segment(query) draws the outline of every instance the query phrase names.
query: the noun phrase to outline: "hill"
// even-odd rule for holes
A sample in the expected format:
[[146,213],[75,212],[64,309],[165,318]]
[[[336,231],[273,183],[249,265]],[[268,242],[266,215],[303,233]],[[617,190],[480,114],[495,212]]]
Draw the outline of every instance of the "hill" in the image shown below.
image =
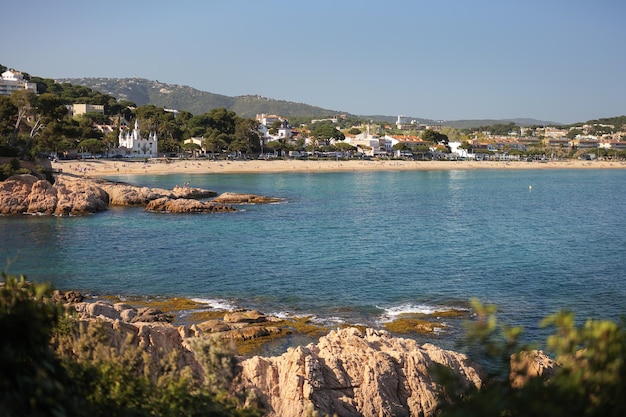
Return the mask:
[[65,82],[75,85],[82,85],[103,93],[108,94],[121,100],[129,100],[140,106],[150,104],[161,107],[188,111],[195,115],[206,113],[215,108],[223,107],[236,113],[242,117],[254,117],[258,113],[277,114],[287,117],[309,116],[314,117],[326,117],[335,115],[342,112],[299,103],[277,100],[255,95],[251,95],[232,97],[201,91],[188,86],[175,85],[139,78],[66,78],[54,80],[58,82]]
[[483,126],[489,126],[507,124],[512,122],[519,126],[559,126],[563,124],[561,123],[550,121],[545,121],[527,118],[513,118],[509,119],[483,119],[461,120],[453,120],[441,122],[441,124],[455,128],[461,129],[470,128],[475,128]]
[[[203,114],[214,108],[222,107],[233,111],[242,117],[248,117],[252,118],[261,113],[281,115],[288,118],[293,117],[305,117],[322,118],[336,115],[341,113],[355,116],[344,111],[325,109],[307,104],[273,99],[255,95],[248,95],[232,97],[198,90],[191,87],[164,83],[141,78],[62,78],[54,81],[85,86],[102,93],[107,94],[122,100],[129,100],[140,106],[150,104],[161,107],[188,111],[195,115]],[[520,126],[553,125],[560,125],[560,123],[530,119],[517,118],[496,120],[453,120],[447,121],[435,120],[406,116],[407,119],[415,120],[419,123],[430,125],[443,125],[458,128],[468,128],[501,124],[512,122]],[[383,115],[360,115],[354,117],[395,123],[397,116]]]

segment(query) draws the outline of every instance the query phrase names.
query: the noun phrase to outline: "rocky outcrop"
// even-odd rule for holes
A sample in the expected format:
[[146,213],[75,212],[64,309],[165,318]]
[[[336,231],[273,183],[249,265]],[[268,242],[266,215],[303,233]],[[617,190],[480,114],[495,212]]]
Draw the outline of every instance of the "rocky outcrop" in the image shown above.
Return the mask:
[[209,190],[184,186],[176,186],[171,190],[156,188],[142,187],[120,182],[108,181],[103,179],[93,178],[86,178],[64,175],[59,175],[57,180],[87,183],[91,184],[102,189],[108,194],[110,201],[110,205],[119,206],[129,206],[144,205],[153,200],[166,197],[171,199],[182,198],[207,198],[217,196],[216,192]]
[[533,378],[539,377],[545,380],[552,376],[558,367],[557,362],[550,358],[542,350],[534,350],[530,351],[524,351],[518,354],[512,355],[510,359],[510,384],[515,388],[521,388]]
[[[437,363],[451,370],[468,386],[481,386],[481,377],[465,355],[441,349],[431,344],[419,345],[415,340],[393,337],[389,332],[367,329],[363,332],[353,327],[329,332],[315,344],[293,348],[278,357],[265,357],[255,356],[241,361],[232,388],[236,392],[250,392],[262,401],[268,416],[301,416],[314,411],[322,415],[353,416],[393,416],[432,415],[437,405],[437,398],[441,388],[432,378],[431,367]],[[124,303],[113,304],[103,301],[74,303],[79,319],[84,323],[98,319],[107,330],[113,346],[120,346],[130,334],[136,345],[145,349],[156,361],[175,351],[180,365],[189,366],[195,375],[202,379],[202,369],[194,355],[190,338],[217,337],[233,340],[246,340],[246,331],[267,334],[273,331],[268,317],[258,311],[250,310],[234,311],[224,316],[224,320],[212,320],[196,325],[176,327],[166,322],[167,317],[160,316],[158,310],[151,311],[156,319],[140,319],[142,312]],[[75,294],[62,298],[77,299]]]
[[354,328],[332,331],[316,344],[290,349],[279,357],[253,357],[242,362],[240,377],[236,385],[238,390],[245,389],[252,390],[265,401],[269,416],[296,417],[315,411],[323,415],[354,416],[428,416],[434,413],[440,388],[430,374],[431,365],[437,364],[445,366],[461,377],[465,384],[481,387],[481,379],[477,370],[471,366],[467,357],[455,352],[443,350],[430,344],[420,345],[414,340],[392,337],[389,332],[367,329],[364,333]]
[[[104,210],[110,205],[145,205],[150,201],[162,198],[175,199],[204,198],[212,197],[218,194],[213,191],[187,187],[176,187],[171,190],[135,186],[128,184],[112,182],[100,179],[84,178],[63,174],[58,174],[54,184],[29,174],[22,174],[13,176],[0,183],[0,214],[11,214],[36,213],[54,215],[79,215],[98,212]],[[187,206],[192,208],[194,200],[188,200]],[[221,211],[231,211],[226,209],[219,210],[213,209],[204,212]],[[181,212],[191,212],[195,210],[189,209]],[[178,206],[183,205],[180,201]]]
[[243,194],[237,193],[227,192],[221,194],[212,200],[213,202],[223,204],[266,204],[277,203],[283,201],[282,199],[278,198],[264,196],[252,194]]
[[231,206],[211,202],[204,202],[196,200],[184,198],[173,198],[163,197],[150,201],[146,206],[146,210],[154,212],[188,213],[203,213],[226,212],[232,212],[237,210]]
[[38,213],[60,215],[74,214],[75,215],[92,213],[106,209],[109,199],[106,192],[90,183],[58,181],[53,185],[46,180],[42,180],[30,174],[14,175],[0,184],[0,214]]

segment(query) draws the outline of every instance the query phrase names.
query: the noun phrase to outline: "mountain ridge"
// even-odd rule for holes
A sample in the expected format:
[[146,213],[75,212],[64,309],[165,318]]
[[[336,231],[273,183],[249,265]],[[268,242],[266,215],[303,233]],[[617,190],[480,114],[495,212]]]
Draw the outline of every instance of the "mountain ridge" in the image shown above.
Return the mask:
[[[395,122],[398,116],[380,115],[356,115],[345,111],[326,109],[308,104],[274,99],[256,95],[229,96],[203,91],[189,86],[174,84],[170,84],[138,77],[125,78],[82,77],[84,78],[57,78],[56,82],[85,86],[118,99],[131,101],[140,106],[149,104],[170,109],[183,110],[196,115],[208,112],[212,109],[222,107],[235,112],[242,117],[253,118],[258,114],[277,114],[288,118],[293,117],[304,117],[308,116],[318,118],[329,117],[342,114],[360,118],[391,122]],[[404,118],[431,125],[442,125],[460,128],[487,126],[495,124],[505,124],[513,122],[521,126],[542,125],[563,125],[559,123],[526,118],[450,120],[446,121],[407,116]]]

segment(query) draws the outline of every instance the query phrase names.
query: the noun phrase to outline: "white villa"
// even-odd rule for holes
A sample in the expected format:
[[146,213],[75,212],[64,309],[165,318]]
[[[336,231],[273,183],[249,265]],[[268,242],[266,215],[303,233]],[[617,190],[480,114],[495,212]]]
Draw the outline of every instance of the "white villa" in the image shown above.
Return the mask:
[[132,131],[128,130],[125,132],[120,128],[120,133],[118,138],[120,151],[132,156],[141,157],[157,157],[158,140],[156,132],[151,132],[147,139],[142,139],[140,133],[137,120],[136,119],[134,128]]
[[1,74],[0,85],[0,95],[11,95],[12,92],[18,90],[29,90],[37,94],[37,84],[25,81],[23,76],[21,72],[9,69]]
[[[292,128],[286,119],[283,118],[276,115],[256,114],[256,119],[260,124],[257,130],[261,133],[263,142],[265,144],[270,141],[281,140],[287,140],[291,138],[292,134]],[[271,135],[269,131],[271,127],[276,122],[280,122],[280,124],[275,135]]]

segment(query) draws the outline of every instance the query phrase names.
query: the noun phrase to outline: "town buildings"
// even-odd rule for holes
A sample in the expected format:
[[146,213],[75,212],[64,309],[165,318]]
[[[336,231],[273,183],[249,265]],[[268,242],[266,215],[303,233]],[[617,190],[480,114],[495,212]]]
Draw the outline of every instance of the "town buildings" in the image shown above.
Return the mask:
[[23,90],[28,90],[37,93],[37,83],[31,83],[25,80],[23,75],[21,72],[9,69],[1,74],[0,83],[0,95],[11,95],[12,91]]

